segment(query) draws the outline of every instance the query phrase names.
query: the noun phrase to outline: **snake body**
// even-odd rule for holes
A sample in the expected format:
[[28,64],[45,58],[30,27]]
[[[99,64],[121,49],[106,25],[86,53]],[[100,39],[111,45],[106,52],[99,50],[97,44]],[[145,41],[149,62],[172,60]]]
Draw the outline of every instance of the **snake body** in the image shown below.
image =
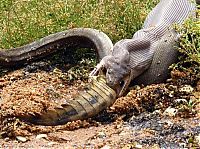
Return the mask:
[[89,28],[76,28],[68,30],[61,32],[56,33],[45,37],[37,41],[31,43],[24,46],[11,49],[3,50],[0,51],[0,65],[10,67],[16,65],[23,64],[37,59],[42,58],[59,50],[65,48],[91,48],[96,49],[97,55],[99,60],[101,60],[104,56],[109,55],[112,49],[113,45],[109,37],[104,33],[98,30]]
[[[66,104],[61,104],[61,107],[56,107],[52,110],[47,110],[40,114],[32,115],[23,119],[25,119],[36,124],[47,125],[55,125],[64,124],[67,122],[79,119],[85,119],[93,116],[113,104],[119,94],[119,92],[110,84],[109,79],[115,84],[124,79],[124,77],[128,74],[130,78],[128,84],[129,85],[131,78],[136,83],[145,84],[156,83],[164,81],[168,75],[168,67],[176,61],[178,52],[174,48],[178,36],[173,30],[168,28],[174,23],[180,23],[184,21],[191,11],[196,9],[188,0],[168,0],[170,1],[162,0],[161,1],[148,16],[144,24],[144,28],[135,33],[132,39],[127,39],[117,42],[114,46],[107,35],[97,30],[88,28],[78,28],[56,33],[24,46],[18,48],[2,51],[0,51],[0,65],[5,66],[10,66],[17,65],[20,63],[25,63],[48,55],[57,51],[63,47],[67,48],[70,47],[77,48],[81,47],[90,48],[95,48],[100,62],[100,68],[105,65],[107,70],[106,77],[108,78],[100,77],[100,78],[93,76],[89,88],[85,92],[81,92],[75,99],[70,101]],[[133,73],[129,74],[129,69]],[[114,69],[118,71],[109,71]]]
[[[10,67],[30,62],[47,56],[60,50],[64,48],[74,48],[72,49],[81,48],[90,48],[96,50],[97,56],[99,61],[107,55],[111,54],[113,46],[112,42],[108,36],[104,33],[98,30],[89,28],[75,28],[65,31],[56,33],[45,37],[39,40],[21,47],[5,50],[0,50],[0,65],[6,67]],[[81,119],[86,119],[95,115],[106,108],[112,105],[116,99],[116,92],[106,84],[105,77],[101,76],[90,77],[91,82],[90,83],[85,91],[81,92],[72,100],[67,100],[67,103],[63,104],[61,103],[59,107],[43,111],[39,114],[30,112],[27,116],[19,117],[21,119],[35,124],[44,125],[59,125],[64,124],[70,121]]]
[[[97,66],[96,70],[92,72],[92,75],[96,75],[100,69],[105,68],[107,71],[107,81],[109,85],[114,88],[121,88],[121,91],[119,92],[119,96],[123,95],[123,90],[126,89],[130,82],[130,80],[138,84],[145,84],[157,83],[162,82],[167,79],[169,73],[168,67],[177,60],[178,53],[175,48],[176,43],[179,39],[179,35],[173,28],[173,24],[181,24],[190,16],[195,18],[195,12],[196,8],[194,3],[189,0],[161,0],[153,9],[149,14],[146,19],[144,23],[143,28],[139,30],[135,33],[131,39],[123,39],[119,41],[114,45],[113,49],[112,54],[105,57],[102,60]],[[121,86],[118,84],[122,84]]]

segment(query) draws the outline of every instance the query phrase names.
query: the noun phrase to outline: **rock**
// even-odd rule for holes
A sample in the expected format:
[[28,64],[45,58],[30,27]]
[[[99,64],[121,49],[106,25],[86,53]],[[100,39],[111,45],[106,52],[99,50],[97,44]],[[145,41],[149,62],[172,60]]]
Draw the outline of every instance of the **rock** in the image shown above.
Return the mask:
[[172,91],[169,93],[169,97],[172,97],[170,98],[174,97],[174,91]]
[[3,139],[6,141],[7,143],[10,139],[7,137]]
[[28,140],[24,137],[20,136],[16,136],[16,139],[20,142],[26,142]]
[[164,111],[163,115],[167,116],[171,116],[171,117],[175,116],[178,110],[174,108],[169,107]]
[[160,149],[160,146],[157,144],[153,144],[155,145],[151,146],[151,149]]
[[188,104],[188,101],[185,99],[176,99],[175,102],[177,103],[184,104]]
[[105,138],[106,136],[106,134],[105,133],[101,131],[100,133],[99,131],[97,136],[100,138]]
[[142,149],[142,145],[138,144],[137,145],[136,143],[135,148],[140,149]]
[[157,115],[162,114],[161,110],[157,110],[153,111],[153,114],[159,114]]
[[45,138],[46,140],[47,136],[46,134],[40,134],[36,136],[36,140],[37,139]]
[[58,143],[54,142],[48,142],[48,146],[52,146]]
[[200,134],[196,136],[195,137],[196,142],[200,145]]
[[101,148],[102,149],[111,149],[111,147],[107,145],[106,145]]
[[191,93],[195,90],[194,89],[191,85],[185,85],[179,89],[180,92]]

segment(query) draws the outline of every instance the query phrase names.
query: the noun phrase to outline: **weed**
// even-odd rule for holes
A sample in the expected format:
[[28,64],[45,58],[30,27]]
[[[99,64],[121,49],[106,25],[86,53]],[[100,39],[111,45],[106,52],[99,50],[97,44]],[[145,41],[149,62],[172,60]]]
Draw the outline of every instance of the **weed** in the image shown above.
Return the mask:
[[200,66],[200,22],[199,18],[200,14],[200,10],[198,8],[197,13],[197,17],[196,19],[192,18],[187,19],[181,26],[177,26],[175,27],[178,32],[180,35],[180,39],[178,47],[178,51],[184,56],[181,57],[182,61],[181,63],[194,63],[199,66]]

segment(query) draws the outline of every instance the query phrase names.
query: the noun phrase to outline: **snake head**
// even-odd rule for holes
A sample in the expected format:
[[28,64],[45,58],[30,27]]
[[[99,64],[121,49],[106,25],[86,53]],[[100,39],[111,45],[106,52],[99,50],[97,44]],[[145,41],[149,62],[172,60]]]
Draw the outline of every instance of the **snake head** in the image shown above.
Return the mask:
[[132,73],[131,69],[129,69],[130,67],[119,65],[117,62],[114,66],[113,64],[112,67],[108,68],[106,72],[106,81],[108,85],[109,86],[114,89],[117,93],[118,97],[120,97],[124,94],[128,87],[132,79]]
[[132,77],[132,72],[128,64],[124,63],[120,63],[120,61],[114,57],[112,56],[105,56],[101,61],[96,67],[90,74],[90,76],[101,75],[105,75],[106,77],[106,81],[108,86],[115,90],[118,96],[118,97],[122,96],[127,89],[129,84],[130,84]]

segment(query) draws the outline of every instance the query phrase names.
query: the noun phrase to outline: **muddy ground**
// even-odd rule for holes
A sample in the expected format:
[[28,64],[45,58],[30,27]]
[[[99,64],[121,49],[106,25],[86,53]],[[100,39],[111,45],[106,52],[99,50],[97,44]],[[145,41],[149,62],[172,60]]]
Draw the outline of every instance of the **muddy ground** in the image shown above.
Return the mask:
[[93,66],[93,61],[90,59],[91,55],[83,55],[86,59],[81,58],[77,60],[71,55],[66,56],[63,52],[51,57],[16,68],[1,68],[0,89],[0,147],[3,148],[102,148],[106,149],[113,148],[122,148],[126,149],[137,148],[200,148],[200,91],[199,68],[189,68],[183,71],[175,70],[171,71],[171,77],[165,83],[159,84],[153,84],[148,86],[138,85],[131,86],[126,96],[117,99],[113,106],[103,111],[96,117],[81,121],[70,122],[65,125],[57,126],[41,126],[22,121],[20,118],[31,113],[40,113],[44,110],[58,106],[76,95],[78,91],[82,90],[87,82],[87,77]]

